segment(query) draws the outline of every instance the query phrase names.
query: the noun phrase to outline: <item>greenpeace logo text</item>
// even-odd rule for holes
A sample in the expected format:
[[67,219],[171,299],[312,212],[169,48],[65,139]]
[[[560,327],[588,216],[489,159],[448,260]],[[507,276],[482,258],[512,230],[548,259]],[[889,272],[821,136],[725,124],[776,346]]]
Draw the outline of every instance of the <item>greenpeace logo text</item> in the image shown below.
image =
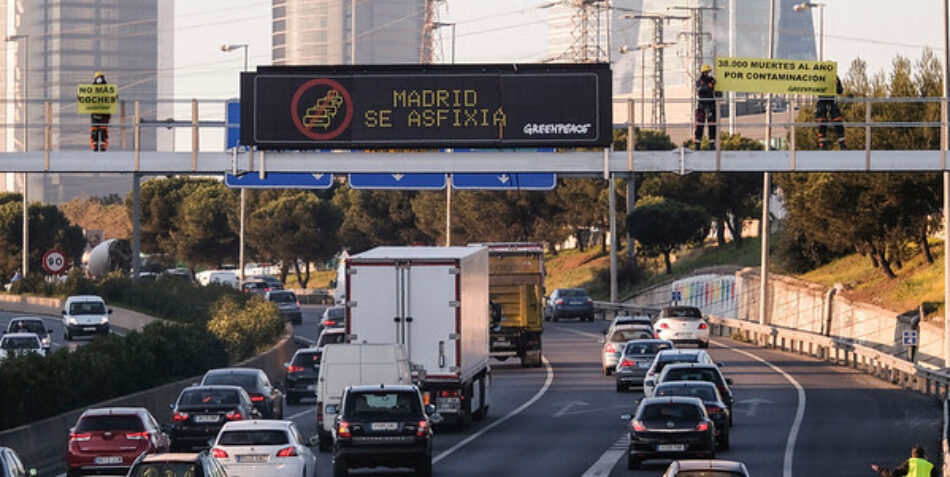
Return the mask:
[[541,124],[528,123],[524,126],[523,131],[526,135],[545,134],[559,134],[563,135],[582,134],[586,134],[591,127],[590,123],[581,124],[567,123]]

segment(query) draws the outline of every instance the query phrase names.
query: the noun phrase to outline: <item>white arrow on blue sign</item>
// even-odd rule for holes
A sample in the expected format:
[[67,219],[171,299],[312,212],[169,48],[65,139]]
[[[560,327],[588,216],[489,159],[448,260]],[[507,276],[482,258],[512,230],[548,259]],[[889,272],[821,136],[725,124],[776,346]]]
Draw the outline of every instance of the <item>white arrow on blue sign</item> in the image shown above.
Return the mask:
[[501,190],[538,190],[542,191],[553,190],[557,184],[557,175],[553,173],[461,173],[452,175],[452,186],[456,189]]
[[263,180],[257,172],[249,172],[241,175],[225,174],[225,186],[232,188],[257,188],[266,189],[270,188],[311,189],[326,189],[332,186],[332,174],[320,173],[283,173],[277,172],[267,173]]
[[396,174],[382,173],[357,173],[350,174],[348,179],[350,187],[354,189],[381,189],[404,190],[438,190],[446,188],[446,179],[445,174],[429,173]]
[[903,345],[908,346],[916,346],[918,343],[918,331],[906,331],[906,330],[902,332],[902,337]]

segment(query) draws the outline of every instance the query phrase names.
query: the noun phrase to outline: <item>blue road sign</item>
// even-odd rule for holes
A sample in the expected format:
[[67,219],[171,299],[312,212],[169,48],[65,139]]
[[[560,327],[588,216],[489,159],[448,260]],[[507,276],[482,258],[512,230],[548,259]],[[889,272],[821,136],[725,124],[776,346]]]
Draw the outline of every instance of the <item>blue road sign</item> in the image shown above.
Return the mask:
[[439,190],[446,188],[446,179],[445,174],[431,173],[396,174],[384,173],[357,173],[349,175],[349,184],[352,189],[377,189],[408,190]]
[[674,302],[678,302],[682,301],[682,292],[679,290],[676,290],[672,291],[672,301]]
[[257,172],[249,172],[241,175],[225,174],[225,186],[232,188],[254,188],[267,189],[271,188],[306,189],[326,189],[332,186],[332,174],[320,173],[313,174],[307,173],[283,173],[277,172],[267,173],[263,180]]
[[240,103],[236,100],[228,100],[226,103],[226,123],[229,125],[226,127],[225,144],[225,151],[239,146],[240,132]]
[[557,182],[557,175],[553,173],[466,173],[452,174],[452,188],[459,189],[502,190],[538,190],[543,191],[555,189]]
[[903,346],[918,346],[918,331],[903,331],[902,336]]

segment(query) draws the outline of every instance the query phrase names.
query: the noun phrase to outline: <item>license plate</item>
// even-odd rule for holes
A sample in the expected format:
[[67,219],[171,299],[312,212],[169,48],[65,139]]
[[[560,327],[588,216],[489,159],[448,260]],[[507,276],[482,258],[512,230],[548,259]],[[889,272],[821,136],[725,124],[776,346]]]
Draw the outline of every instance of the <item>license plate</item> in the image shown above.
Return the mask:
[[662,444],[657,446],[657,451],[662,452],[666,452],[685,451],[685,444]]
[[648,368],[650,367],[652,363],[650,362],[639,362],[638,365],[638,367],[643,369]]
[[371,424],[371,430],[376,431],[393,431],[398,428],[398,424],[394,422],[375,422]]
[[459,398],[438,398],[436,403],[438,411],[457,411],[460,406],[460,402]]
[[105,457],[94,457],[94,463],[103,465],[108,464],[122,464],[122,456],[107,456]]
[[237,462],[242,463],[264,463],[268,462],[268,455],[237,455],[236,458]]
[[216,415],[195,415],[194,418],[194,422],[199,423],[215,423],[220,420],[220,416]]
[[570,301],[569,304],[574,305],[582,305],[586,302],[580,301]]
[[682,333],[675,333],[675,337],[687,337],[692,336],[692,333],[684,332]]
[[84,326],[83,331],[95,331],[96,329],[96,327],[85,327]]

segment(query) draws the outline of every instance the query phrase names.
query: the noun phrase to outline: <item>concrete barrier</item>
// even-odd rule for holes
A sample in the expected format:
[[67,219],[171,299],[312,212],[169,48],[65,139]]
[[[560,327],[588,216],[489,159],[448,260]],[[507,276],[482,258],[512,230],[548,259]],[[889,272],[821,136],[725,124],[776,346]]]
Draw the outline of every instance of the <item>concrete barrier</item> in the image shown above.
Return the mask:
[[[55,476],[62,472],[65,465],[65,451],[68,439],[69,430],[76,422],[84,410],[90,408],[130,406],[147,408],[159,423],[171,423],[171,413],[168,404],[176,400],[181,390],[199,381],[202,376],[195,376],[189,378],[133,394],[112,399],[91,405],[86,408],[74,410],[24,426],[0,432],[0,446],[10,447],[16,451],[27,467],[37,468],[41,476]],[[283,364],[291,359],[297,347],[293,339],[293,328],[288,324],[284,336],[274,347],[262,354],[234,365],[238,367],[262,368],[273,382],[283,381]]]

